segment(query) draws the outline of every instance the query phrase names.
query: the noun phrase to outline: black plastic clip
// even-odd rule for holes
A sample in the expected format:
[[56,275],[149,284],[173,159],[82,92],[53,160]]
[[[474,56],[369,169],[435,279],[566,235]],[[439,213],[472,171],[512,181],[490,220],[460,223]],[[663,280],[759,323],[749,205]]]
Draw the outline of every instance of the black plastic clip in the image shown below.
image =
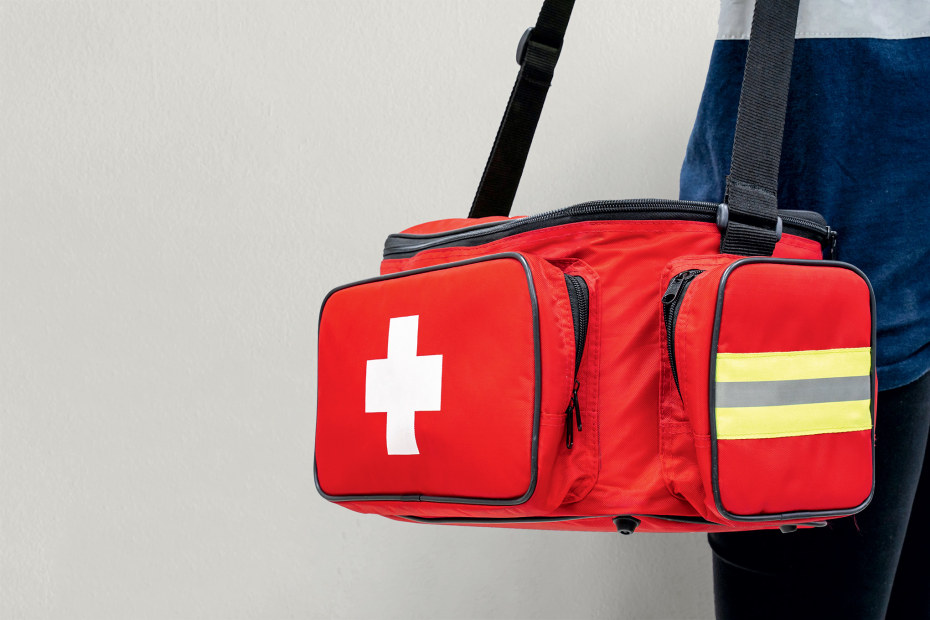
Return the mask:
[[837,260],[837,231],[828,226],[827,229],[827,236],[829,247],[829,256],[830,260]]
[[517,64],[522,66],[526,56],[528,44],[534,29],[533,27],[528,27],[521,37],[516,50],[516,58]]
[[729,221],[729,209],[727,203],[720,203],[718,207],[716,220],[716,224],[722,236],[725,234]]

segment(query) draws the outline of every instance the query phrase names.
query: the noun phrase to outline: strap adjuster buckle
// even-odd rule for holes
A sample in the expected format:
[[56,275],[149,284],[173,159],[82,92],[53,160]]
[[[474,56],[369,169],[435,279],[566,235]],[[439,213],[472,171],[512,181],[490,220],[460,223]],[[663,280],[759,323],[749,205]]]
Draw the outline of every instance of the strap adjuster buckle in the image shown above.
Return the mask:
[[[730,211],[726,201],[718,205],[716,220],[716,224],[722,236],[725,235],[730,219]],[[781,240],[783,232],[783,222],[781,217],[777,215],[776,220],[775,230],[774,228],[776,242]]]

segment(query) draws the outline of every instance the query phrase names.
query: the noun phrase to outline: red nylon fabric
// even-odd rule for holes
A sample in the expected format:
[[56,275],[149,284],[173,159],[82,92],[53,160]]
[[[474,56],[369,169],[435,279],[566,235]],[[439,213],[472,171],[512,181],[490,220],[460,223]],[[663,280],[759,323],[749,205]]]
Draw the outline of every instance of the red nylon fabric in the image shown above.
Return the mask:
[[[728,265],[739,257],[726,255],[684,256],[671,261],[665,268],[661,278],[660,295],[665,292],[672,278],[679,273],[692,269],[700,269],[706,272],[693,281],[687,291],[680,309],[675,332],[678,380],[681,387],[681,393],[673,380],[668,348],[663,346],[661,351],[659,420],[660,436],[659,452],[665,484],[673,495],[687,499],[704,519],[723,520],[716,510],[708,510],[705,500],[712,494],[708,478],[701,475],[710,465],[710,432],[708,411],[708,367],[716,286],[701,286],[703,280],[711,277],[716,268]],[[665,343],[668,336],[663,322],[661,326],[661,341]],[[698,411],[703,413],[692,416],[685,412]]]
[[[818,268],[758,263],[737,267],[728,280],[718,351],[732,353],[811,350],[869,347],[871,335],[870,293],[866,282],[852,270],[827,267]],[[778,282],[777,292],[772,290],[772,282]],[[771,329],[777,325],[777,337],[773,336]]]
[[[320,488],[329,495],[419,495],[506,499],[518,498],[530,488],[532,431],[536,385],[532,307],[528,279],[521,263],[507,257],[352,286],[335,292],[325,303],[321,319],[316,458]],[[564,443],[565,415],[574,376],[574,338],[571,310],[562,270],[531,256],[529,260],[537,302],[543,385],[539,425],[538,484],[531,503],[522,509],[551,510],[559,505],[572,485],[586,473],[570,467],[552,470]],[[390,318],[418,315],[417,356],[442,355],[442,410],[414,413],[419,454],[388,454],[386,446],[386,412],[366,412],[366,362],[387,358]],[[382,512],[391,502],[376,502],[375,511]],[[487,514],[487,508],[480,508],[472,514]]]
[[[574,520],[536,523],[456,523],[451,525],[471,527],[487,527],[517,529],[582,531],[589,532],[612,532],[615,536],[617,529],[611,517],[595,517]],[[666,519],[648,517],[641,515],[635,517],[641,522],[635,529],[635,533],[677,533],[700,532],[723,532],[757,530],[760,525],[748,523],[712,524],[677,522]],[[813,519],[792,520],[792,524],[802,524],[821,521]],[[407,523],[415,523],[402,518],[388,515],[392,518]]]
[[872,485],[871,431],[862,431],[760,439],[722,440],[718,442],[718,455],[721,503],[728,512],[740,515],[773,514],[788,512],[856,508],[870,496]]
[[[871,342],[871,313],[869,285],[857,274],[849,269],[825,266],[748,263],[735,266],[725,284],[717,351],[733,353],[780,352],[869,347]],[[794,512],[844,510],[853,511],[870,496],[872,481],[872,443],[870,430],[760,439],[718,440],[717,483],[723,508],[732,515],[749,516]],[[740,257],[723,256],[707,258],[682,257],[671,264],[663,279],[668,282],[675,273],[694,268],[707,270],[692,281],[680,311],[675,335],[677,364],[681,393],[680,398],[669,373],[663,375],[660,423],[662,430],[661,452],[666,466],[664,473],[670,488],[688,498],[705,518],[716,521],[725,520],[713,495],[714,475],[709,403],[710,369],[708,362],[712,354],[713,322],[721,279],[726,269]]]
[[[469,517],[579,516],[600,515],[604,518],[529,524],[493,524],[502,527],[596,531],[616,529],[609,518],[619,515],[673,515],[711,519],[718,524],[682,523],[644,517],[638,531],[721,531],[779,526],[779,522],[735,523],[722,518],[713,504],[710,485],[710,438],[708,404],[708,365],[716,286],[692,284],[681,311],[686,318],[676,333],[676,342],[686,354],[685,369],[679,369],[685,402],[678,395],[669,369],[661,297],[676,269],[700,266],[719,281],[722,266],[741,257],[718,255],[720,235],[715,225],[697,222],[624,220],[578,222],[525,232],[478,246],[426,250],[410,258],[382,261],[383,275],[515,250],[531,258],[535,272],[551,274],[536,279],[543,331],[544,408],[540,426],[540,485],[531,501],[518,506],[487,506],[458,503],[382,501],[339,502],[352,510],[387,515],[415,515],[428,518]],[[570,450],[564,446],[564,411],[568,402],[573,360],[571,316],[564,290],[559,288],[563,272],[583,274],[591,292],[588,334],[578,380],[583,429],[574,433],[575,446]],[[818,242],[786,234],[776,246],[775,257],[819,259],[822,253]],[[447,220],[410,229],[422,234],[484,222],[479,220]],[[492,482],[481,472],[480,487],[510,492],[513,485]],[[506,339],[496,349],[509,365],[514,348]],[[465,317],[444,329],[469,331]],[[437,482],[449,479],[448,467],[440,464]],[[441,413],[424,412],[416,418],[439,420]],[[321,330],[321,369],[326,348]],[[317,432],[318,465],[323,440]],[[384,357],[384,345],[370,356]],[[449,298],[462,294],[443,287]],[[326,491],[325,477],[320,465],[320,481]],[[497,467],[496,451],[487,457]],[[366,421],[379,415],[372,413],[359,418]],[[343,406],[335,401],[328,405],[335,410]],[[794,518],[791,523],[820,519]],[[383,343],[385,334],[371,336]],[[463,441],[473,440],[466,429]],[[569,345],[557,341],[566,337]]]
[[[739,353],[817,350],[870,347],[872,338],[870,294],[866,281],[858,274],[845,268],[800,266],[757,263],[736,267],[726,283],[717,351]],[[854,431],[790,437],[718,441],[718,478],[721,505],[731,514],[748,515],[800,511],[853,509],[867,500],[872,490],[872,431]],[[765,282],[778,282],[777,290],[765,286]]]

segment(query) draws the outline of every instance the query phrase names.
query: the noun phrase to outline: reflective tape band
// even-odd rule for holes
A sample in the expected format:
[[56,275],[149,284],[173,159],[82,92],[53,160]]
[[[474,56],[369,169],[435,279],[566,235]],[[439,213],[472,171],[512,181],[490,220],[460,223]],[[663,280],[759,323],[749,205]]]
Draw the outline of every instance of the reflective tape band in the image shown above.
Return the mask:
[[869,347],[855,348],[763,353],[718,353],[716,363],[716,382],[734,382],[779,381],[858,376],[869,376],[871,371],[871,353]]
[[870,348],[858,348],[756,353],[718,353],[716,362],[715,405],[716,439],[756,439],[871,430],[872,363]]
[[754,407],[716,408],[716,434],[718,440],[733,439],[750,439],[783,437],[868,430],[872,427],[870,407],[870,399],[856,401],[763,407]]
[[800,379],[780,381],[716,382],[715,407],[722,408],[761,407],[866,400],[871,398],[870,376],[855,376],[814,379]]

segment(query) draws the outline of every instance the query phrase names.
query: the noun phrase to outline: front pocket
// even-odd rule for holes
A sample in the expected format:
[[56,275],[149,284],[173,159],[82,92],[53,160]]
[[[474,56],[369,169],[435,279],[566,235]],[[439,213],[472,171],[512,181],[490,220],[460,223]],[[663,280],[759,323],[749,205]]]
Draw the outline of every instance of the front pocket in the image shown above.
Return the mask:
[[361,511],[429,517],[518,516],[544,513],[560,505],[581,472],[562,466],[576,448],[569,447],[579,429],[578,372],[587,331],[588,289],[584,280],[534,256],[510,253],[384,276],[334,290],[324,302],[320,318],[318,403],[315,472],[318,489],[327,498]]
[[[722,264],[672,269],[683,276],[667,285],[672,294],[687,287],[687,293],[669,297],[672,317],[665,309],[668,328],[668,372],[678,378],[663,384],[662,410],[679,416],[679,426],[667,422],[663,440],[668,461],[676,465],[666,470],[669,484],[712,521],[800,521],[855,513],[869,502],[873,485],[874,363],[874,298],[866,278],[852,266],[837,262],[721,257]],[[690,280],[689,287],[679,286],[682,280]]]

